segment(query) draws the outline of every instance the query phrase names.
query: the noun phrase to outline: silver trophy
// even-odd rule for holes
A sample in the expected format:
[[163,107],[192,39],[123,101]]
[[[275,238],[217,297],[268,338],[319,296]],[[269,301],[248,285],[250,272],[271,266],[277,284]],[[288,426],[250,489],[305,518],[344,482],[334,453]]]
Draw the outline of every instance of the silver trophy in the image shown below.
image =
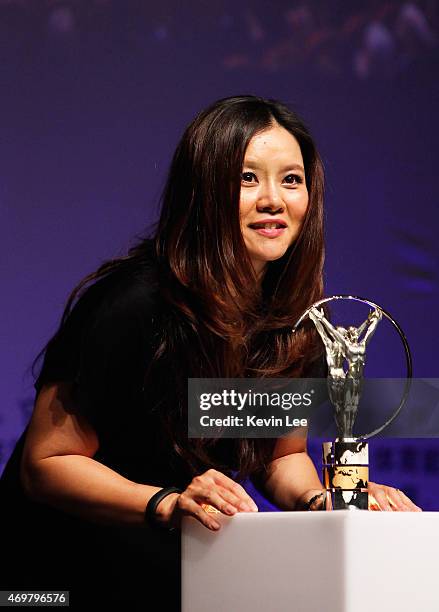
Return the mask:
[[[321,509],[344,509],[351,508],[368,509],[369,451],[366,439],[380,432],[396,418],[406,401],[408,396],[412,374],[411,356],[407,341],[400,327],[386,311],[372,302],[359,297],[342,295],[326,298],[312,305],[300,318],[292,330],[295,331],[306,317],[310,318],[324,343],[328,368],[327,382],[329,398],[333,406],[338,435],[335,441],[323,442],[323,480],[327,495]],[[368,434],[354,435],[354,426],[361,398],[366,358],[366,349],[383,315],[393,324],[399,334],[405,350],[407,370],[406,382],[401,402],[390,418],[382,425]],[[345,327],[333,325],[324,314],[323,304],[334,300],[352,300],[364,303],[372,308],[366,320],[358,327]]]

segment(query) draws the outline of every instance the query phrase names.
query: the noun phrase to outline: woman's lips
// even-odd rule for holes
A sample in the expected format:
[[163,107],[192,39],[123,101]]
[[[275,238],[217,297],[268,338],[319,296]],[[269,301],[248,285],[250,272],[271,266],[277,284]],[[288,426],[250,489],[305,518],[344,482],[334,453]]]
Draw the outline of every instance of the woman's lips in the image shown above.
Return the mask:
[[271,238],[275,238],[281,235],[285,231],[287,227],[287,223],[283,219],[279,218],[263,218],[249,224],[250,229],[252,229],[261,235],[265,237]]
[[251,228],[259,234],[270,238],[275,238],[283,233],[286,229],[285,227],[280,227],[282,228],[275,228],[271,229],[265,228]]

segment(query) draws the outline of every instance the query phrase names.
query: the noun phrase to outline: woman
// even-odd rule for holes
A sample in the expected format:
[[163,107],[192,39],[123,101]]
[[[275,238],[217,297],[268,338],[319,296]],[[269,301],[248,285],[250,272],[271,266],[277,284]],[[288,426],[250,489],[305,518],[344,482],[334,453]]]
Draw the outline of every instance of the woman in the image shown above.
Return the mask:
[[[301,120],[282,103],[246,95],[219,100],[196,117],[184,133],[173,158],[163,196],[160,220],[152,240],[145,239],[122,258],[108,262],[81,282],[70,297],[59,330],[46,347],[44,363],[35,385],[37,394],[33,415],[2,477],[2,509],[10,538],[8,583],[1,588],[70,589],[71,607],[116,602],[137,610],[164,584],[161,609],[179,609],[179,532],[165,529],[179,526],[182,515],[191,515],[213,531],[221,525],[202,506],[207,503],[228,515],[258,509],[239,482],[247,475],[256,479],[268,497],[282,509],[303,509],[323,488],[307,452],[305,439],[253,440],[188,440],[186,430],[187,377],[324,376],[321,344],[311,323],[293,337],[290,326],[309,305],[322,297],[323,236],[323,169],[313,141]],[[380,509],[412,510],[416,508],[405,495],[392,488],[370,484]]]

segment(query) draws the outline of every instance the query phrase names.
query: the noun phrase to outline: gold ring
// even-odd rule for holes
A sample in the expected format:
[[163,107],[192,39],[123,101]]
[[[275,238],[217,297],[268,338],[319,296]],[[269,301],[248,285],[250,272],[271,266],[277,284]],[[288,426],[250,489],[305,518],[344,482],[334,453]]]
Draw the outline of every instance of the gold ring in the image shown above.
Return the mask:
[[220,511],[216,508],[208,504],[201,504],[201,508],[207,513],[220,513]]

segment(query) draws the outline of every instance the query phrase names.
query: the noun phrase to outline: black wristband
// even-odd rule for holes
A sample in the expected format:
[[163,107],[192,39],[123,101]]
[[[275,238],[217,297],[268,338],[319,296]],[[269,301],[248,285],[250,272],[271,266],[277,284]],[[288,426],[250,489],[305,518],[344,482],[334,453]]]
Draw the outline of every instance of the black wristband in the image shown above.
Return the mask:
[[324,496],[325,492],[326,491],[322,491],[322,492],[313,496],[305,505],[305,510],[310,511],[311,511],[311,507],[316,500],[321,497]]
[[145,511],[145,521],[151,526],[155,528],[159,528],[167,530],[173,530],[166,526],[167,525],[163,525],[157,520],[156,513],[156,509],[159,503],[168,495],[174,493],[182,493],[182,490],[176,487],[167,487],[163,488],[153,495],[148,502]]

